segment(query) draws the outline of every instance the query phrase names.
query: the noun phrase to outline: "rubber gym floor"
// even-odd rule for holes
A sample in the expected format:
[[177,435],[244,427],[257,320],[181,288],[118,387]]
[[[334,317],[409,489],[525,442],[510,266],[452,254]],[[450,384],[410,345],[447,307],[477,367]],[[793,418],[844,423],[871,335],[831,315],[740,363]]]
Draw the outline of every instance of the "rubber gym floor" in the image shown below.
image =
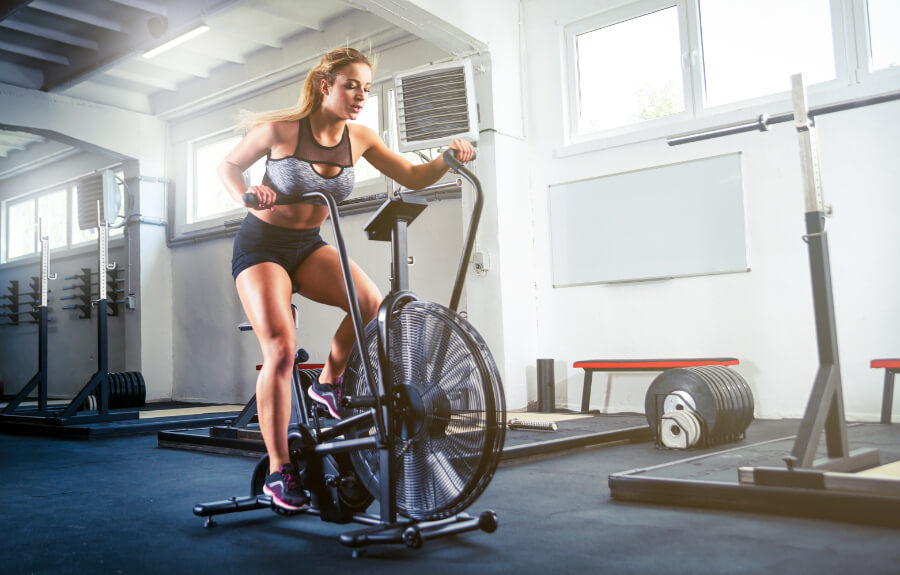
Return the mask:
[[[130,573],[345,573],[438,574],[449,573],[729,573],[900,573],[900,530],[823,520],[614,501],[606,481],[612,473],[684,459],[687,453],[657,449],[652,442],[623,443],[501,463],[492,484],[468,511],[474,515],[487,508],[497,511],[500,527],[494,534],[473,532],[427,542],[419,551],[400,546],[372,546],[358,559],[337,539],[340,533],[360,526],[327,524],[314,517],[281,517],[267,510],[220,516],[218,526],[207,530],[191,510],[194,504],[248,494],[254,458],[159,448],[154,434],[87,441],[0,434],[0,574]],[[748,430],[748,441],[780,437],[795,432],[797,421],[755,421]],[[889,430],[896,436],[898,423]]]

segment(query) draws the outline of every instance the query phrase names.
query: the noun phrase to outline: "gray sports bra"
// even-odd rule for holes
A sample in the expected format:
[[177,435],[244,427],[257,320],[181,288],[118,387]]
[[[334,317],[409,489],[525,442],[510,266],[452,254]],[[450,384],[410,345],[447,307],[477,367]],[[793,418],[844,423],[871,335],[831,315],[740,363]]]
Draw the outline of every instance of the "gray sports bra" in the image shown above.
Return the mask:
[[[298,141],[294,152],[291,156],[275,159],[267,158],[265,175],[262,182],[279,193],[292,195],[319,190],[328,194],[338,203],[347,198],[354,188],[354,175],[349,130],[346,125],[340,141],[333,147],[322,146],[315,140],[310,127],[309,121],[307,117],[299,119]],[[333,177],[324,177],[314,170],[313,164],[326,164],[340,167],[341,171]],[[317,198],[308,202],[323,205],[324,201]]]

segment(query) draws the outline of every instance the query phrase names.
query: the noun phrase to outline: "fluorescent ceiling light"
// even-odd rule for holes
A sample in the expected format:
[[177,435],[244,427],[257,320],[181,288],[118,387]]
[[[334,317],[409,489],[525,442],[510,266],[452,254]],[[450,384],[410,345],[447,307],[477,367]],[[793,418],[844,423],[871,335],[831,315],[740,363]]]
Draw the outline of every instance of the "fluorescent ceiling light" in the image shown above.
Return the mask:
[[204,33],[210,30],[209,26],[202,25],[196,28],[146,52],[143,55],[144,58],[149,59],[154,57]]

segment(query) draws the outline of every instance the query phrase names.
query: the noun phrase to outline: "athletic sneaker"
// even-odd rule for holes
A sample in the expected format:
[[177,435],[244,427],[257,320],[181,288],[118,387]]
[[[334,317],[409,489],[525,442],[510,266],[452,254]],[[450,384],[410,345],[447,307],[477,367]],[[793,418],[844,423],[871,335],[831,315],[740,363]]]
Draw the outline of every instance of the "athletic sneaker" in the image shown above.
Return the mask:
[[270,496],[277,507],[292,512],[304,511],[310,507],[309,497],[302,487],[300,479],[296,471],[292,466],[285,464],[277,471],[267,476],[263,490],[264,494]]
[[312,399],[324,405],[328,410],[331,416],[336,419],[341,419],[338,409],[340,405],[342,377],[339,377],[333,384],[319,382],[318,379],[308,388],[308,393]]

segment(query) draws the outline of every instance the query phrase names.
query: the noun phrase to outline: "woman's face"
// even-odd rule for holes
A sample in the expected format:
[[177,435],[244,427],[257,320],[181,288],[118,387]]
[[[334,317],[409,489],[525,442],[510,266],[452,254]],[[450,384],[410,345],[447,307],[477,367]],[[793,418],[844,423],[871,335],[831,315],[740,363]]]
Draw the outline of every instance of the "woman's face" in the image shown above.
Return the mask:
[[336,71],[334,83],[329,87],[323,80],[322,87],[324,97],[323,106],[342,119],[356,120],[364,107],[372,81],[372,71],[368,65],[361,63],[354,63],[346,66]]

